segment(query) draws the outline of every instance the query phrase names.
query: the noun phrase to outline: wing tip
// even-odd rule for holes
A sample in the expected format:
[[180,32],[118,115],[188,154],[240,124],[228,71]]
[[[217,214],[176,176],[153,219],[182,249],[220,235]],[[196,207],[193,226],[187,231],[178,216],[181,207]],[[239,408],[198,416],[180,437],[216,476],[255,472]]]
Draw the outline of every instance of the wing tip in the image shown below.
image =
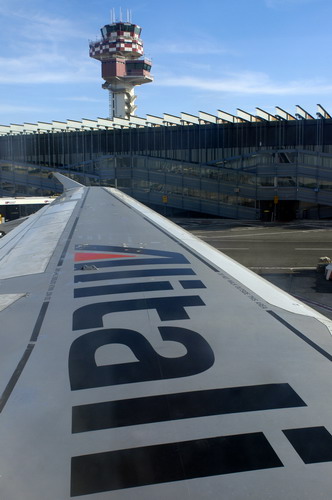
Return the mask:
[[84,187],[84,185],[64,175],[57,172],[53,172],[53,176],[63,185],[65,191],[71,189],[77,188],[80,187]]

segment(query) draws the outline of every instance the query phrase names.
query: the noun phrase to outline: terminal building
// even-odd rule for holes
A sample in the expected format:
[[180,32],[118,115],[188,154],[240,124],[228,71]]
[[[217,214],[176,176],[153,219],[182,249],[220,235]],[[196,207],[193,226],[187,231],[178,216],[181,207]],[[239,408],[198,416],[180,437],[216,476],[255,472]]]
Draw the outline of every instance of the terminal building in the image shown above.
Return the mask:
[[200,111],[197,116],[181,112],[178,117],[166,113],[161,117],[147,115],[145,119],[134,115],[136,109],[134,87],[152,81],[150,62],[143,58],[143,46],[140,37],[141,27],[128,22],[114,22],[101,29],[102,38],[95,42],[90,42],[90,56],[101,61],[103,85],[110,93],[110,109],[108,118],[59,121],[0,125],[0,196],[51,196],[60,191],[59,185],[52,177],[52,172],[59,171],[86,185],[114,186],[167,215],[200,214],[230,218],[273,221],[300,218],[332,218],[332,117],[321,105],[317,105],[317,112],[314,117],[298,105],[293,115],[277,106],[273,115],[259,108],[252,114],[239,109],[235,115],[219,110],[215,115]]
[[215,115],[200,112],[197,117],[183,113],[178,117],[166,114],[161,117],[154,116],[89,120],[0,126],[0,196],[47,196],[55,194],[60,188],[52,178],[52,171],[59,171],[86,185],[115,186],[143,202],[169,215],[184,212],[194,212],[230,218],[274,220],[284,220],[298,218],[332,218],[332,117],[319,105],[315,119],[297,105],[294,116],[277,107],[275,116],[257,108],[255,116],[239,110],[236,116],[220,111]]
[[144,119],[138,117],[89,120],[0,126],[0,196],[50,196],[60,189],[52,178],[52,171],[59,171],[86,185],[115,186],[143,202],[169,215],[184,212],[194,212],[230,218],[274,220],[284,220],[298,218],[332,218],[332,117],[319,105],[315,119],[297,105],[294,116],[277,107],[275,116],[257,108],[255,116],[239,110],[236,116],[220,111],[215,116],[201,112],[196,117],[182,112],[179,117],[166,114],[162,117],[148,116]]

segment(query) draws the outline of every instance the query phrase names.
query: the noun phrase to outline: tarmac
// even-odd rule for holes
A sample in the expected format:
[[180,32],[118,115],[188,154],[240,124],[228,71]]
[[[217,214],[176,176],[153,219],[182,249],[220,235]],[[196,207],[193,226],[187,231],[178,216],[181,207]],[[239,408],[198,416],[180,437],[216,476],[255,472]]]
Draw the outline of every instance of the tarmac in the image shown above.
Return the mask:
[[332,257],[332,221],[295,221],[287,223],[272,223],[249,221],[234,221],[218,219],[172,219],[177,223],[189,231],[250,269],[272,283],[326,316],[332,320],[332,281],[325,280],[324,267],[317,271],[317,267],[320,257]]
[[[177,218],[172,220],[192,233],[250,269],[275,285],[332,319],[332,281],[325,280],[324,269],[317,271],[317,267],[320,257],[326,256],[332,258],[332,221],[295,221],[287,223],[271,223],[256,221],[237,221],[226,219],[181,219]],[[8,232],[26,219],[18,219],[0,225],[0,230]]]

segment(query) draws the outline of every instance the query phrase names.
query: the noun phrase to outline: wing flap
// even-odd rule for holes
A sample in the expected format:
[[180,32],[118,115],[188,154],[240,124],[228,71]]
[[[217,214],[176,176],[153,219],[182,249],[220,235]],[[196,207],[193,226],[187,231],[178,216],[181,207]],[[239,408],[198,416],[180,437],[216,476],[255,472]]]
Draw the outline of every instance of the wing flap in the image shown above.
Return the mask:
[[24,294],[0,294],[0,312],[24,296],[26,295]]
[[[67,200],[65,195],[63,199],[59,199],[39,211],[23,223],[1,240],[0,245],[0,279],[7,279],[15,277],[30,275],[44,272],[66,226],[75,208],[77,201]],[[82,196],[82,192],[75,195]]]

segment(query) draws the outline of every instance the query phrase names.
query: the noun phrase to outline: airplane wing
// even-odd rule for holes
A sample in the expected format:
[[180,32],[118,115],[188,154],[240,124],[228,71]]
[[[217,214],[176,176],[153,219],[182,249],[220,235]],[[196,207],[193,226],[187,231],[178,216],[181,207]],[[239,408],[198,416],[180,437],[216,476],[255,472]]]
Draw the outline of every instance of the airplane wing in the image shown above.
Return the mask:
[[0,240],[0,498],[6,500],[66,500],[71,498],[133,500],[270,499],[331,499],[332,484],[332,323],[325,318],[195,237],[116,189],[83,186],[58,174],[65,186],[65,193]]

